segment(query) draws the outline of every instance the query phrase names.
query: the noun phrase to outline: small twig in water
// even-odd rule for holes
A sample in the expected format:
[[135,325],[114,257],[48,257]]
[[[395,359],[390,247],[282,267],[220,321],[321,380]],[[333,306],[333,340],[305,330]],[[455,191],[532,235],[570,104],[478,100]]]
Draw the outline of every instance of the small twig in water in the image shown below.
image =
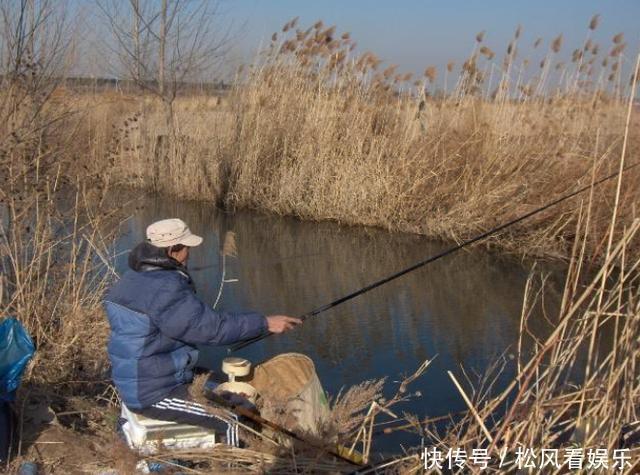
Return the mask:
[[237,249],[235,237],[235,233],[231,231],[226,231],[223,246],[221,253],[222,257],[222,275],[218,292],[216,299],[213,305],[214,310],[216,308],[222,295],[224,284],[232,282],[237,282],[237,279],[226,279],[226,256],[237,257]]

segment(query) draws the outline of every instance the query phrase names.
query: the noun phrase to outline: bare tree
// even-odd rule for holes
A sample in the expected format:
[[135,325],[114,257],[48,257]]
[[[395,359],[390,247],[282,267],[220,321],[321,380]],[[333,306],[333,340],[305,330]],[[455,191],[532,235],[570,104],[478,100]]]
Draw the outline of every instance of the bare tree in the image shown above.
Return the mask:
[[219,4],[213,0],[104,0],[97,0],[98,7],[113,37],[111,48],[118,59],[122,76],[131,80],[140,88],[153,94],[163,101],[169,131],[173,134],[173,102],[181,87],[190,81],[201,80],[217,66],[227,50],[232,37],[230,27],[216,29],[219,16]]
[[0,66],[4,80],[20,81],[22,85],[31,88],[31,92],[41,89],[46,81],[51,86],[52,81],[57,81],[63,78],[65,69],[68,65],[68,50],[73,35],[72,26],[68,20],[66,2],[53,0],[0,0]]
[[[16,164],[24,164],[24,173],[30,170],[32,155],[38,153],[54,127],[41,112],[54,91],[64,80],[66,72],[71,65],[69,51],[75,30],[68,18],[67,2],[55,0],[0,0],[0,98],[0,167],[4,170],[3,160]],[[47,166],[55,166],[55,161],[49,155],[46,160],[39,162],[39,173],[44,173]],[[6,175],[0,173],[0,198],[7,189]]]
[[[0,221],[0,271],[10,295],[15,289],[19,267],[34,255],[35,231],[34,220],[46,210],[51,220],[64,205],[58,208],[50,190],[65,180],[60,178],[60,170],[75,170],[73,157],[65,153],[69,133],[64,130],[64,123],[72,114],[66,105],[52,104],[50,98],[65,77],[65,72],[70,65],[69,50],[75,29],[69,20],[65,2],[61,0],[0,0],[0,215],[5,214]],[[9,248],[14,254],[11,260]]]
[[[132,14],[132,31],[134,47],[135,68],[134,75],[135,78],[141,78],[141,49],[140,40],[141,22],[140,15],[136,14]],[[131,0],[131,5],[134,12],[140,12],[140,4],[139,0]]]
[[162,0],[162,4],[160,14],[159,48],[159,55],[158,60],[159,64],[158,69],[158,87],[160,95],[164,97],[166,89],[165,89],[166,47],[167,23],[167,13],[168,7],[167,0]]

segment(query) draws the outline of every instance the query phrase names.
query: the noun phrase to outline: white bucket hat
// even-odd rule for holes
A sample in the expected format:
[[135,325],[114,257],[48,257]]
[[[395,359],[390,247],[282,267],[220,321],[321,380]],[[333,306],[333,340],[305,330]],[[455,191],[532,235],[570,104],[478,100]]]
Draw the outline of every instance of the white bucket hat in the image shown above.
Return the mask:
[[147,227],[146,234],[149,243],[157,247],[163,248],[181,244],[190,247],[198,246],[202,243],[203,238],[192,233],[185,222],[180,219],[174,218],[158,221],[153,223]]

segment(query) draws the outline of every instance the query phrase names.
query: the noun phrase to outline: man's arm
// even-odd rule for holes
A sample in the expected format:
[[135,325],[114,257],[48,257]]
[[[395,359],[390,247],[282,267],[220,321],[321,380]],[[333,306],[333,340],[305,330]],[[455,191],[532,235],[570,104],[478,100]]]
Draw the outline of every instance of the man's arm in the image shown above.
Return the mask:
[[229,344],[257,336],[268,330],[268,322],[264,315],[257,313],[239,313],[217,312],[198,298],[187,285],[182,285],[174,280],[155,296],[152,309],[149,316],[162,333],[172,338],[177,339],[189,344]]

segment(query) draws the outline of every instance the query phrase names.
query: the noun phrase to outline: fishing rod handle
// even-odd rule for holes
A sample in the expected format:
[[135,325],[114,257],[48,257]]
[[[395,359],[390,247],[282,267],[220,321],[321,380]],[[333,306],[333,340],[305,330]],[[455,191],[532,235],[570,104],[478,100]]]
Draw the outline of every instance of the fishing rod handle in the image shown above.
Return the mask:
[[247,346],[262,340],[272,335],[272,332],[267,332],[259,335],[255,337],[249,339],[243,340],[230,346],[227,350],[228,354],[239,350]]
[[363,468],[362,464],[348,458],[338,452],[308,440],[300,436],[294,432],[263,417],[240,405],[230,403],[220,396],[212,393],[209,397],[211,401],[229,410],[237,416],[242,416],[258,424],[263,427],[267,427],[272,429],[291,438],[301,442],[308,446],[329,454],[351,465]]
[[[230,346],[227,350],[228,353],[232,353],[252,344],[262,340],[274,334],[274,333],[268,331],[255,337],[249,339],[243,340]],[[313,316],[314,312],[311,312],[297,317],[304,322],[308,317]]]

